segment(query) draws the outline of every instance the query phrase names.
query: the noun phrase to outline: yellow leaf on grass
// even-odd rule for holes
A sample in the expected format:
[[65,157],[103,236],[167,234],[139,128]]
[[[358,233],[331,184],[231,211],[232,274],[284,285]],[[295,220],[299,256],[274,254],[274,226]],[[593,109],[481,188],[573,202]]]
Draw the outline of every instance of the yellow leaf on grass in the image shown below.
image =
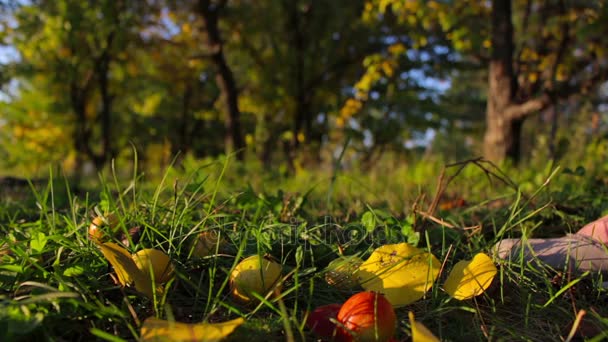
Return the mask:
[[359,268],[358,274],[361,286],[367,290],[383,293],[393,306],[397,307],[407,305],[423,297],[425,293],[429,290],[439,274],[440,264],[436,257],[432,254],[406,243],[383,245],[376,249],[367,260]]
[[408,314],[411,327],[412,342],[439,342],[440,340],[427,328],[423,324],[419,322],[415,321],[413,312],[410,311]]
[[155,341],[170,341],[174,342],[183,341],[213,342],[222,340],[229,335],[240,325],[244,322],[244,318],[240,318],[225,322],[219,323],[205,323],[191,324],[167,321],[152,317],[145,320],[141,328],[140,342]]
[[[125,249],[113,242],[107,242],[98,245],[103,255],[110,263],[113,267],[118,277],[119,281],[122,286],[129,286],[134,284],[137,291],[153,299],[154,293],[152,284],[152,280],[143,273],[136,265],[132,258],[131,254]],[[162,293],[162,286],[158,286],[156,290],[158,293]]]
[[101,251],[104,256],[110,263],[113,267],[118,277],[120,283],[124,286],[130,285],[135,282],[136,273],[141,273],[133,261],[131,255],[127,250],[112,242],[108,242],[98,245]]
[[445,291],[452,297],[459,300],[464,300],[472,298],[483,293],[489,287],[497,272],[497,270],[491,258],[487,255],[483,253],[479,253],[474,256],[472,260],[464,260],[459,262],[454,266],[447,279],[444,285]]

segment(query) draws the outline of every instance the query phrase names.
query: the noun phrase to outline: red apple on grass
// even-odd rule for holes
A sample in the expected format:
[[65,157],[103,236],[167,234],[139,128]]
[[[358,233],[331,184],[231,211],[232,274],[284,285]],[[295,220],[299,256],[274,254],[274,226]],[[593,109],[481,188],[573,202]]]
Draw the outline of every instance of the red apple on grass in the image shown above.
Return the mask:
[[331,319],[337,319],[337,315],[343,305],[335,303],[318,307],[309,314],[305,325],[319,338],[325,340],[332,340],[337,326]]
[[397,319],[393,308],[389,301],[381,294],[371,291],[367,291],[358,293],[350,297],[342,306],[337,316],[337,320],[341,325],[337,332],[336,340],[341,341],[390,341],[395,333]]

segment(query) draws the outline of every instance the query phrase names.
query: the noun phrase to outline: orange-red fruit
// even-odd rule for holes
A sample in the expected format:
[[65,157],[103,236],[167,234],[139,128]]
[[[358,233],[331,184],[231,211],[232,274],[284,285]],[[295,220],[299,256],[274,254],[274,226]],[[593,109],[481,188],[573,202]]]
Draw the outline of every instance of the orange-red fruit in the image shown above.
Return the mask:
[[325,340],[331,340],[334,335],[334,330],[336,330],[336,324],[330,320],[333,319],[337,319],[337,315],[343,304],[329,304],[318,307],[309,314],[306,322],[306,326],[319,338]]
[[343,326],[338,329],[337,336],[339,341],[390,341],[395,332],[397,319],[393,307],[383,295],[376,292],[367,291],[358,293],[350,297],[342,306],[337,316],[338,320]]

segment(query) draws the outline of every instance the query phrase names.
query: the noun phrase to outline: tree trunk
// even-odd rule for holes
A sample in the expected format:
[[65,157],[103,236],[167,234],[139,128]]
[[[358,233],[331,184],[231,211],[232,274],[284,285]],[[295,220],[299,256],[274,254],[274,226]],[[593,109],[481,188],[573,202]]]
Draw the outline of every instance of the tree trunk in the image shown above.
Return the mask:
[[506,110],[512,102],[516,87],[513,69],[513,54],[514,50],[513,37],[513,27],[511,15],[511,0],[494,0],[492,10],[492,25],[491,40],[493,49],[489,69],[489,84],[486,114],[486,131],[484,141],[484,153],[486,158],[493,161],[500,161],[508,157],[513,157],[513,153],[518,153],[515,143],[515,138],[514,126],[511,119],[506,116]]
[[212,52],[210,57],[217,70],[216,78],[216,82],[221,92],[227,114],[225,125],[227,134],[226,138],[227,142],[226,147],[229,152],[232,144],[232,150],[236,151],[236,156],[238,160],[244,160],[245,145],[241,130],[240,113],[238,106],[238,91],[232,71],[228,65],[223,50],[223,43],[221,39],[218,22],[218,13],[225,5],[225,1],[218,4],[211,3],[211,0],[200,0],[198,5],[199,11],[203,18],[207,40]]
[[557,150],[556,145],[557,141],[556,141],[558,125],[558,118],[559,120],[557,109],[557,104],[553,102],[551,106],[548,110],[550,117],[550,121],[551,125],[549,135],[549,155],[552,160],[555,161],[557,160]]
[[76,156],[76,160],[74,172],[74,182],[79,185],[82,175],[83,156],[86,155],[86,149],[88,132],[86,124],[86,102],[85,98],[86,94],[86,88],[80,88],[75,80],[72,80],[70,86],[70,97],[72,110],[75,116],[75,123],[72,135],[72,141]]
[[115,155],[114,148],[112,142],[112,129],[111,125],[112,121],[112,105],[113,99],[109,91],[108,81],[110,64],[112,60],[112,56],[110,52],[114,36],[113,32],[109,34],[104,51],[96,62],[95,68],[97,74],[99,89],[101,97],[101,108],[100,112],[102,148],[99,154],[93,153],[91,149],[88,149],[90,154],[89,156],[93,161],[97,170],[101,171],[108,160],[112,159]]
[[309,97],[305,88],[305,59],[306,41],[302,26],[302,20],[299,10],[300,5],[298,0],[283,0],[282,4],[286,15],[285,29],[288,34],[288,39],[290,46],[290,51],[293,58],[290,62],[290,81],[294,83],[289,86],[294,103],[292,134],[290,145],[285,145],[284,150],[287,162],[290,170],[295,170],[295,160],[297,152],[300,147],[300,135],[303,134],[308,140],[310,132],[311,124],[309,102]]
[[488,94],[486,113],[486,129],[484,139],[484,156],[489,160],[498,162],[508,158],[516,163],[520,160],[521,132],[525,118],[549,105],[551,100],[549,94],[543,94],[535,98],[528,99],[520,102],[516,99],[524,96],[517,96],[518,90],[517,80],[513,66],[513,57],[514,51],[511,0],[493,0],[492,5],[492,23],[491,42],[493,48],[489,67]]
[[190,105],[192,94],[192,86],[188,83],[186,83],[182,98],[182,104],[181,117],[179,118],[178,129],[178,135],[175,142],[171,145],[172,151],[172,156],[180,155],[176,160],[176,164],[179,164],[191,148],[191,143],[192,131],[190,128],[192,124],[190,113]]
[[293,145],[297,151],[300,143],[298,138],[298,134],[303,133],[306,137],[310,136],[311,124],[309,101],[305,87],[305,56],[306,44],[304,32],[302,30],[299,9],[299,4],[297,0],[287,0],[288,21],[287,30],[291,32],[291,41],[294,59],[293,63],[294,83],[294,91],[295,105]]
[[[113,98],[109,91],[109,70],[112,57],[110,51],[113,40],[114,33],[111,33],[107,38],[106,46],[103,51],[98,57],[94,59],[94,68],[87,73],[84,77],[75,77],[70,82],[70,98],[72,110],[75,116],[75,127],[72,135],[74,148],[77,154],[76,159],[75,181],[78,184],[82,175],[82,167],[86,161],[91,161],[94,165],[97,171],[101,171],[105,165],[107,161],[115,156],[115,150],[112,141],[112,119],[111,115]],[[91,145],[92,137],[92,130],[88,122],[86,110],[88,102],[91,98],[89,95],[92,90],[93,84],[94,79],[98,87],[101,100],[101,108],[98,114],[101,125],[101,149],[98,154]]]

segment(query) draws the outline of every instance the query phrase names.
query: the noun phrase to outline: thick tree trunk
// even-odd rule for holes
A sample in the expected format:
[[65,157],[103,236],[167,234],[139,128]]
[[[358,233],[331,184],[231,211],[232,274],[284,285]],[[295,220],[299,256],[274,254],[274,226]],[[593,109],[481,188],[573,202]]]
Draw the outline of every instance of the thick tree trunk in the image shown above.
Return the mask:
[[493,0],[492,5],[492,25],[491,40],[493,49],[489,67],[488,94],[486,113],[486,129],[484,139],[484,155],[487,159],[498,162],[508,158],[515,162],[519,161],[520,157],[521,131],[525,118],[550,104],[550,97],[546,94],[520,102],[516,99],[518,90],[517,80],[513,66],[513,57],[514,51],[511,0]]
[[513,37],[513,27],[511,15],[511,0],[494,0],[492,10],[492,26],[491,38],[493,50],[489,68],[489,84],[486,114],[486,131],[484,141],[484,154],[489,160],[500,161],[511,154],[517,152],[514,147],[515,137],[512,121],[507,115],[507,109],[512,102],[516,87],[515,79],[513,75],[513,54],[514,50]]
[[227,134],[226,138],[227,142],[226,148],[230,151],[230,145],[236,152],[237,160],[244,160],[244,151],[245,145],[241,130],[240,113],[238,105],[238,89],[232,71],[228,65],[223,50],[223,43],[221,39],[218,22],[218,11],[225,5],[225,1],[219,4],[212,3],[210,0],[200,0],[198,7],[204,21],[205,31],[209,46],[212,50],[211,59],[217,70],[216,78],[216,82],[221,92],[227,114],[225,123]]

